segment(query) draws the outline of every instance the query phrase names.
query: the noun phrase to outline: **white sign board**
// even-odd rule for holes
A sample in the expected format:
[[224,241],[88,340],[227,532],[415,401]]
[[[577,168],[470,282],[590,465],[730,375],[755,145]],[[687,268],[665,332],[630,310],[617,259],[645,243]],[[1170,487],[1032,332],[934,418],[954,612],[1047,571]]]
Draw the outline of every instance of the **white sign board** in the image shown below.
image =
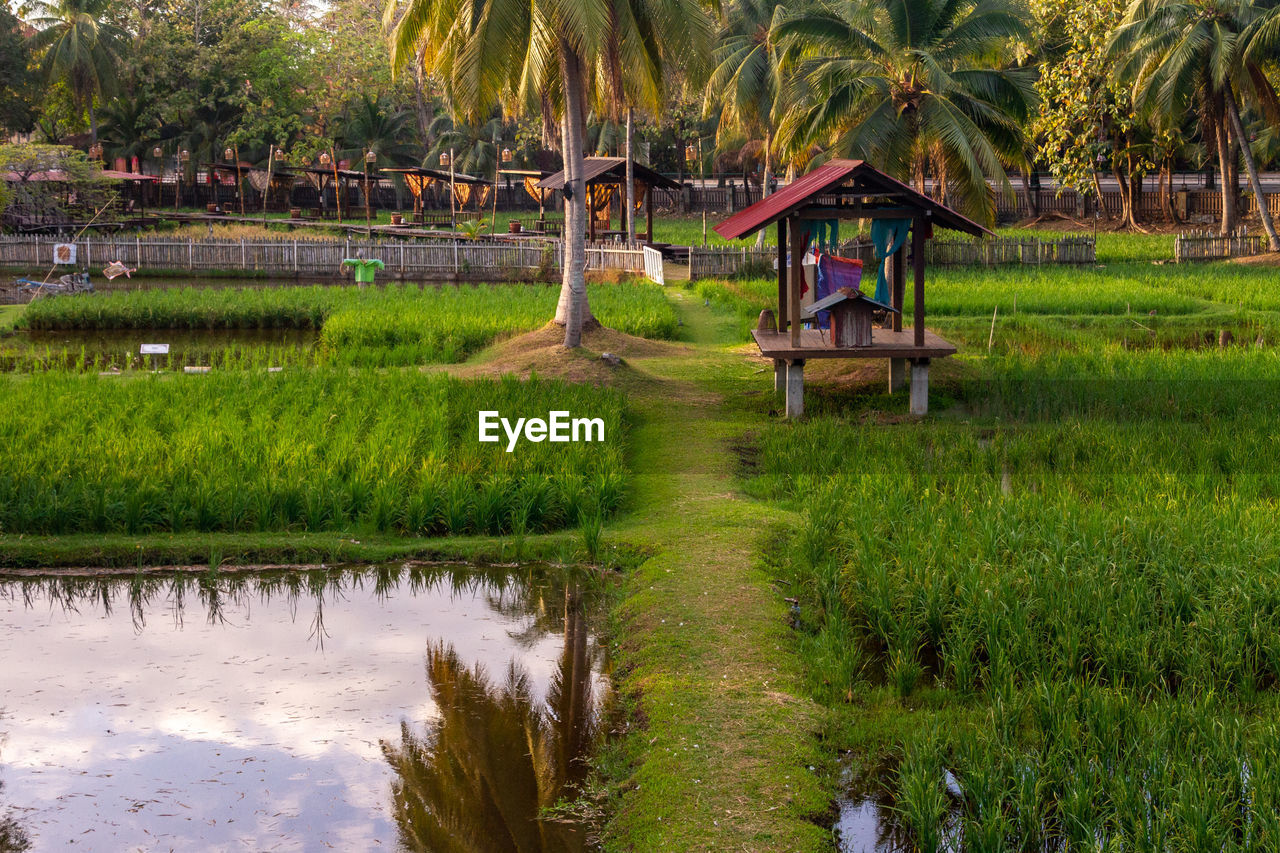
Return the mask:
[[170,345],[166,343],[164,344],[142,344],[140,351],[142,355],[147,355],[168,354],[170,349]]
[[73,243],[69,244],[65,243],[58,243],[53,246],[54,263],[60,265],[72,265],[76,263],[77,255],[77,245]]

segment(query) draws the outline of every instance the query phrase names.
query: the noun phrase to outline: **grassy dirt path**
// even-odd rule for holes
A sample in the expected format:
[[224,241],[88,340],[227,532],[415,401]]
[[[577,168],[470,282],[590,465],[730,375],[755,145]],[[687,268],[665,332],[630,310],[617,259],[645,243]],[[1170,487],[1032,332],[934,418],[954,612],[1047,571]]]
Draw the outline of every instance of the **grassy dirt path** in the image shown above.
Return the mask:
[[[627,390],[637,421],[632,436],[633,487],[630,510],[610,531],[612,538],[652,549],[654,555],[629,576],[621,615],[620,691],[635,702],[640,728],[622,741],[627,788],[606,835],[611,850],[814,850],[830,846],[829,834],[810,819],[825,809],[829,798],[812,768],[821,760],[816,738],[821,716],[818,707],[802,696],[800,667],[786,621],[785,605],[761,562],[761,547],[770,530],[789,521],[774,508],[742,496],[736,491],[734,443],[760,416],[735,410],[725,393],[755,368],[732,346],[729,325],[685,292],[672,292],[691,348],[686,355],[629,359],[637,380]],[[768,380],[756,374],[754,384],[765,390]]]

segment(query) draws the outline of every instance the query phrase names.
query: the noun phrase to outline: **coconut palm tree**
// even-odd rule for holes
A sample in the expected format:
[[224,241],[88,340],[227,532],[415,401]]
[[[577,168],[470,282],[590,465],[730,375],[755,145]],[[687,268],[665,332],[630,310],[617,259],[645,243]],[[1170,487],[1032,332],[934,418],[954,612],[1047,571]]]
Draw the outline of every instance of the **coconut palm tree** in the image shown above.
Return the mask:
[[113,91],[115,83],[115,69],[124,32],[106,19],[111,0],[38,0],[33,5],[34,16],[30,21],[37,31],[31,38],[34,51],[43,51],[40,66],[48,82],[66,82],[79,108],[88,110],[92,140],[97,141],[97,128],[94,104],[96,99]]
[[440,154],[451,151],[457,171],[484,177],[492,177],[498,161],[503,125],[501,117],[496,115],[483,122],[458,121],[447,112],[441,112],[430,124],[429,131],[432,141],[424,162],[429,166],[439,163]]
[[481,4],[452,0],[404,0],[389,0],[384,20],[393,27],[392,62],[398,68],[417,57],[443,81],[455,111],[472,120],[487,114],[494,104],[505,103],[533,113],[547,102],[559,107],[565,174],[564,276],[556,320],[565,324],[565,346],[580,346],[583,321],[589,315],[584,280],[586,216],[583,174],[585,122],[597,69],[608,72],[600,85],[614,84],[614,93],[625,87],[628,102],[660,109],[667,68],[679,60],[691,64],[709,53],[712,27],[705,9],[695,0],[499,0]]
[[1240,150],[1272,251],[1280,251],[1280,241],[1262,192],[1255,161],[1240,115],[1240,99],[1249,99],[1280,116],[1280,103],[1261,65],[1273,57],[1278,27],[1270,4],[1253,3],[1248,0],[1134,0],[1108,46],[1108,53],[1118,59],[1116,74],[1133,84],[1133,99],[1174,123],[1197,107],[1201,113],[1207,142],[1212,137],[1223,179],[1223,234],[1233,230],[1235,217],[1235,188],[1228,179],[1236,146]]
[[785,114],[779,128],[780,140],[789,151],[798,152],[815,143],[827,146],[827,154],[863,158],[924,191],[926,174],[933,173],[941,198],[987,224],[994,220],[994,203],[986,179],[992,178],[1009,187],[1002,163],[1020,159],[1024,143],[1022,128],[1034,99],[1033,78],[1027,69],[1009,68],[1002,58],[1011,42],[1029,37],[1023,8],[1013,0],[977,0],[971,4],[947,0],[868,0],[864,3],[833,0],[779,16],[771,31],[783,52],[788,81],[784,86]]
[[[415,117],[411,111],[397,108],[367,94],[362,94],[359,102],[350,108],[343,125],[338,157],[353,163],[363,164],[366,151],[372,151],[375,158],[369,167],[375,178],[379,169],[416,165],[422,158],[422,145],[411,140],[417,133]],[[405,183],[400,175],[394,175],[393,182],[399,208]]]
[[[749,140],[743,151],[750,151],[749,160],[755,161],[755,140],[763,140],[758,152],[763,161],[762,196],[768,196],[771,171],[780,83],[779,54],[769,32],[780,0],[735,0],[727,11],[714,56],[715,65],[709,79],[703,104],[704,116],[719,107],[717,143],[721,146],[736,135],[745,135]],[[757,239],[757,246],[763,245],[765,234],[762,229]]]
[[411,165],[420,161],[422,154],[421,145],[412,142],[414,116],[410,111],[395,108],[368,94],[362,94],[361,99],[351,110],[343,127],[342,136],[343,145],[338,156],[354,161],[364,156],[365,151],[372,150],[376,156],[375,167],[379,168]]
[[159,126],[149,115],[150,106],[145,99],[132,96],[122,95],[107,102],[102,109],[103,126],[101,136],[106,145],[109,156],[129,158],[134,157],[145,158],[159,132]]

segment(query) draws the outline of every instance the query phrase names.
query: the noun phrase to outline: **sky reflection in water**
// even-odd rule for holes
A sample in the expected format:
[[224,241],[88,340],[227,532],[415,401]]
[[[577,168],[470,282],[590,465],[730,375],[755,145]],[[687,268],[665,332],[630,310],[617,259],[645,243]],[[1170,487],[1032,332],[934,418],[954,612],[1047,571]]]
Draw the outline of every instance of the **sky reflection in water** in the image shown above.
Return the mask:
[[600,647],[588,626],[579,586],[540,568],[519,570],[520,578],[451,568],[374,569],[332,570],[292,578],[240,574],[203,585],[193,576],[147,579],[144,590],[126,580],[73,579],[0,585],[0,784],[0,817],[9,812],[38,850],[147,848],[288,850],[307,849],[436,848],[442,838],[489,826],[494,850],[515,839],[522,850],[580,847],[580,833],[536,821],[537,808],[559,799],[567,782],[579,780],[605,685]]

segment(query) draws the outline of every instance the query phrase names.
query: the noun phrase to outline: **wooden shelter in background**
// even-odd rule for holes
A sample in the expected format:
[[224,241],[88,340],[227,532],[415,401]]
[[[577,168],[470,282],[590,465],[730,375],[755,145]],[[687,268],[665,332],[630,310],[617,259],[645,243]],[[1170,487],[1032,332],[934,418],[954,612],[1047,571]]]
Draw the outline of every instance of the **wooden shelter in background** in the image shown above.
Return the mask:
[[544,221],[546,204],[551,200],[553,190],[541,187],[540,182],[551,174],[541,170],[515,169],[499,169],[499,175],[506,178],[509,189],[513,178],[519,181],[526,193],[539,204],[539,219]]
[[[991,234],[984,227],[860,160],[830,160],[784,188],[717,225],[714,230],[727,240],[746,237],[776,224],[778,248],[778,303],[775,328],[761,327],[752,333],[762,355],[775,361],[775,390],[785,388],[787,417],[803,415],[803,368],[807,358],[888,358],[890,392],[898,390],[904,385],[907,363],[911,364],[910,412],[925,415],[928,405],[928,372],[931,359],[953,355],[957,348],[925,328],[925,242],[937,226],[976,236]],[[869,346],[837,347],[820,330],[801,328],[802,262],[808,234],[815,231],[817,221],[881,219],[910,222],[910,255],[906,240],[889,261],[890,307],[884,328],[874,330]],[[913,317],[910,331],[903,331],[902,320],[905,297],[905,273],[909,263],[913,272]]]
[[333,187],[336,208],[340,215],[346,215],[350,207],[351,187],[355,186],[362,193],[365,175],[363,171],[320,165],[314,166],[293,167],[294,172],[301,175],[317,192],[322,208],[327,209],[325,192],[329,187]]
[[[584,181],[586,186],[588,215],[588,239],[594,241],[600,233],[611,231],[611,205],[616,197],[619,201],[619,209],[625,208],[626,159],[611,157],[589,157],[584,159]],[[653,202],[651,189],[655,188],[680,189],[678,183],[645,166],[633,162],[632,166],[638,204],[643,205],[646,212],[645,242],[653,242]],[[565,172],[561,170],[539,181],[537,187],[548,190],[563,190],[565,183]],[[625,229],[625,215],[620,224]]]
[[[405,168],[383,168],[379,170],[384,173],[401,176],[414,199],[414,218],[418,220],[423,214],[423,194],[438,182],[443,186],[447,186],[451,180],[450,172],[421,167],[409,167]],[[454,186],[454,202],[459,210],[465,208],[468,202],[475,198],[477,208],[485,203],[487,193],[483,188],[492,187],[492,181],[459,172],[452,174],[452,182]]]

